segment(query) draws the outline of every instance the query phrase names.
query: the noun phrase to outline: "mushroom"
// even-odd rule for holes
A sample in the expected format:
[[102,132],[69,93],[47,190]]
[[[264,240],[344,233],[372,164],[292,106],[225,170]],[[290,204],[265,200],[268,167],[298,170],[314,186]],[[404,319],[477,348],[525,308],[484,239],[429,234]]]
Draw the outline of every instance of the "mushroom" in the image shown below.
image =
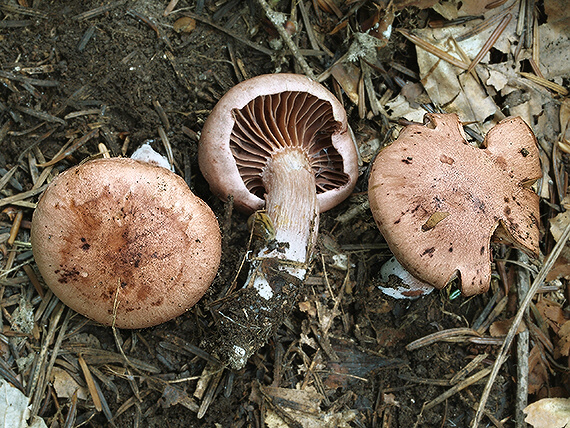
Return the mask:
[[381,283],[378,287],[383,293],[397,299],[416,299],[429,294],[433,291],[434,287],[418,279],[408,272],[398,261],[393,255],[390,259],[383,264],[380,270],[380,275]]
[[215,277],[221,256],[221,237],[215,216],[206,204],[192,193],[182,178],[167,169],[137,160],[121,158],[91,160],[67,170],[52,181],[42,196],[33,215],[31,237],[33,253],[39,269],[49,288],[67,305],[76,311],[100,323],[125,328],[143,328],[159,324],[180,315],[194,305],[205,292]]
[[491,238],[510,244],[535,257],[539,252],[539,198],[530,188],[531,184],[542,176],[536,140],[532,132],[523,120],[517,117],[504,119],[489,131],[482,148],[473,147],[467,141],[461,124],[456,114],[427,114],[423,125],[411,125],[404,128],[396,141],[379,153],[373,165],[369,180],[369,196],[372,213],[380,230],[398,261],[417,278],[441,289],[452,279],[459,278],[463,295],[473,295],[488,290],[491,278]]
[[[353,191],[358,173],[357,153],[342,104],[323,86],[305,76],[290,74],[275,74],[255,77],[237,84],[221,98],[212,111],[203,127],[198,154],[200,168],[213,193],[226,202],[231,196],[236,207],[247,213],[265,209],[264,217],[270,226],[272,238],[258,252],[251,265],[249,278],[246,283],[253,286],[262,299],[260,305],[281,293],[281,285],[267,279],[267,269],[263,268],[263,260],[281,261],[276,269],[303,281],[318,229],[319,213],[330,209],[346,198]],[[243,365],[256,347],[235,345],[235,367]],[[257,336],[268,337],[269,330]],[[273,324],[265,319],[259,323]]]

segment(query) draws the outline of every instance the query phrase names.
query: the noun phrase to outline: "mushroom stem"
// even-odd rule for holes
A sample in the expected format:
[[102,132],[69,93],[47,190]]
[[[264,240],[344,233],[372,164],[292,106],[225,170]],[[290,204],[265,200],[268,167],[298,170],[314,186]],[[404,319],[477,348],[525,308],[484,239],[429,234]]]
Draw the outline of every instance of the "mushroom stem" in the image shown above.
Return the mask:
[[281,265],[281,269],[303,281],[306,273],[306,266],[311,256],[311,249],[315,240],[318,229],[319,212],[317,202],[315,177],[307,157],[300,149],[289,149],[274,154],[263,171],[262,179],[266,190],[266,213],[271,220],[275,231],[275,237],[258,252],[256,260],[252,263],[249,282],[253,278],[253,285],[262,297],[269,300],[273,295],[272,288],[265,276],[256,274],[259,265],[262,260],[272,258],[285,261]]

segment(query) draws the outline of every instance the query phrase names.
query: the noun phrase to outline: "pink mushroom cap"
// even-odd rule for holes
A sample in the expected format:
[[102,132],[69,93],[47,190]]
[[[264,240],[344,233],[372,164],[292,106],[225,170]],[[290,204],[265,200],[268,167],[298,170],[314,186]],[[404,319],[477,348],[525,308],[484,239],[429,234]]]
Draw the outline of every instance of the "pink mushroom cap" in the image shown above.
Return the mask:
[[474,147],[467,142],[461,123],[456,114],[427,114],[424,125],[411,125],[404,128],[395,142],[381,151],[374,162],[369,181],[369,197],[371,210],[379,228],[396,258],[413,275],[437,288],[443,288],[452,278],[459,278],[463,294],[471,295],[487,291],[491,279],[491,237],[512,245],[534,256],[539,254],[539,197],[529,186],[542,175],[536,138],[526,123],[518,117],[504,119],[487,134],[483,148]]
[[182,178],[167,169],[132,159],[113,158],[90,161],[65,171],[52,181],[42,196],[33,215],[31,238],[33,253],[39,269],[47,285],[64,303],[76,311],[105,325],[113,324],[114,303],[117,303],[115,326],[121,328],[142,328],[159,324],[180,315],[193,306],[204,294],[215,277],[221,256],[221,239],[217,220],[207,205],[192,193]]

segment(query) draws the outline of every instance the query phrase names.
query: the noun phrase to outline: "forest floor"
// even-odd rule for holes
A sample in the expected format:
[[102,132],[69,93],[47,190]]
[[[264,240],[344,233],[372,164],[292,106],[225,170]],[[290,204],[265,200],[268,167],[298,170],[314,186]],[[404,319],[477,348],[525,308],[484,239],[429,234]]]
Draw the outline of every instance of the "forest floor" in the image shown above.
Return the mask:
[[[0,282],[1,293],[0,376],[7,380],[0,392],[19,390],[39,427],[42,419],[48,426],[189,427],[468,427],[482,405],[481,426],[524,426],[522,408],[544,397],[567,398],[570,394],[570,342],[569,271],[570,250],[555,242],[568,224],[569,141],[570,13],[562,1],[473,2],[320,0],[309,1],[209,0],[166,2],[123,0],[119,1],[3,0],[0,5]],[[318,243],[308,275],[294,307],[268,343],[257,351],[239,372],[223,366],[204,345],[215,330],[217,301],[225,296],[243,262],[249,240],[248,217],[214,197],[199,170],[196,151],[203,124],[219,98],[240,81],[259,75],[285,72],[311,74],[343,102],[360,152],[359,178],[352,196],[321,216]],[[223,235],[222,261],[215,281],[200,302],[184,315],[155,327],[139,330],[116,330],[94,323],[64,306],[48,291],[34,262],[29,238],[33,210],[43,187],[59,173],[83,161],[104,155],[128,156],[146,140],[161,154],[171,149],[176,170],[217,215]],[[371,164],[380,149],[395,139],[405,123],[420,122],[427,112],[457,113],[476,142],[505,116],[520,116],[533,128],[538,140],[544,176],[533,187],[540,197],[540,257],[523,262],[519,252],[493,242],[493,277],[489,291],[472,297],[460,295],[457,282],[417,299],[396,300],[381,291],[380,266],[392,256],[372,217],[366,195]],[[526,290],[541,273],[548,275],[538,285],[513,346],[506,348],[506,359],[489,386],[487,401],[481,402],[489,376],[521,305],[520,288]],[[549,254],[562,247],[562,255],[544,270]],[[287,36],[297,48],[288,50]],[[275,30],[281,24],[287,37]]]

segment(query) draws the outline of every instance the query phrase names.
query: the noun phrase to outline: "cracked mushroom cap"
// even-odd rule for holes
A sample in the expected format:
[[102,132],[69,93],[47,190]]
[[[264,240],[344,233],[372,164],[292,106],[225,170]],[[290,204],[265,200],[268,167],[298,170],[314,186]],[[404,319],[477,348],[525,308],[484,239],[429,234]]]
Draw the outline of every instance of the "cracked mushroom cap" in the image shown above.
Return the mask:
[[264,208],[265,191],[261,177],[266,164],[273,154],[289,147],[303,147],[316,177],[317,195],[320,212],[326,211],[341,202],[353,191],[358,175],[357,154],[342,104],[323,86],[303,75],[287,74],[260,75],[244,81],[235,86],[222,97],[211,112],[202,130],[198,152],[200,169],[210,185],[211,191],[223,200],[233,196],[235,205],[243,211],[250,212]]
[[111,325],[113,320],[113,307],[116,296],[118,303],[115,325],[120,328],[143,328],[159,324],[182,314],[199,300],[215,277],[221,254],[221,238],[216,218],[207,205],[192,193],[182,178],[164,168],[131,159],[114,158],[90,161],[67,170],[52,181],[42,196],[33,215],[31,237],[33,253],[39,269],[48,286],[64,303],[76,311],[103,324]]
[[438,288],[442,288],[454,277],[460,278],[463,295],[473,295],[488,290],[491,278],[491,259],[490,244],[492,236],[535,256],[539,253],[539,197],[528,187],[542,175],[538,150],[534,134],[521,118],[506,118],[489,131],[482,149],[474,147],[467,142],[460,122],[456,114],[427,114],[424,125],[411,125],[404,128],[396,141],[380,152],[374,163],[369,180],[369,196],[372,213],[391,250],[401,264],[418,278]]

